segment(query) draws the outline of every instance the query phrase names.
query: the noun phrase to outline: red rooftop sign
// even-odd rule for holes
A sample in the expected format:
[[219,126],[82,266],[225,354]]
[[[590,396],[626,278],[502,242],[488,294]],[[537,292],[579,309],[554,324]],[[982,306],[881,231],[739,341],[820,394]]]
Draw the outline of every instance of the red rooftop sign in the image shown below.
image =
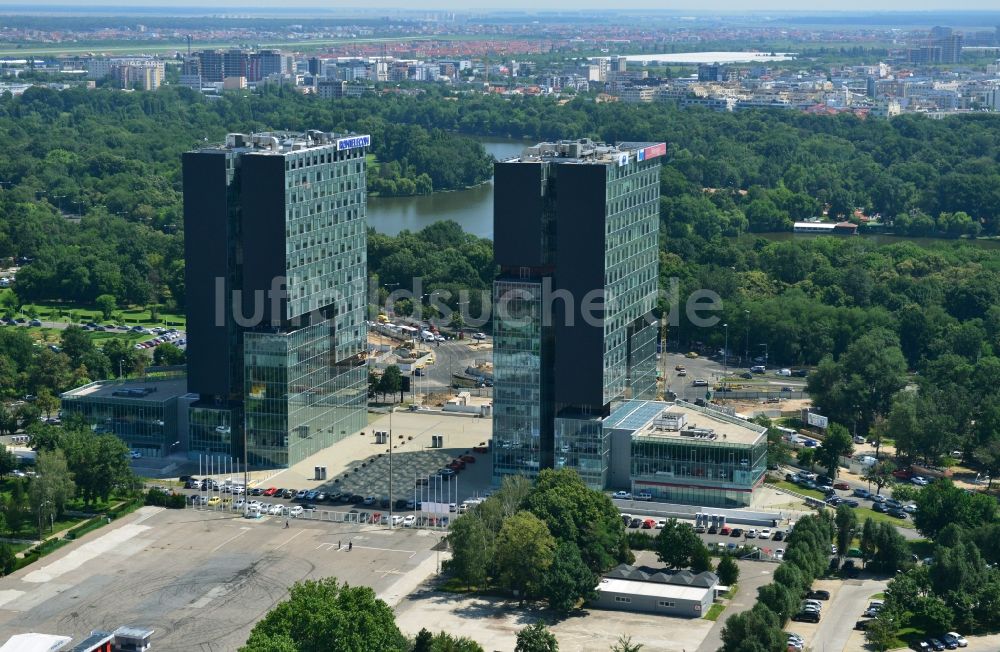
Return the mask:
[[646,147],[637,151],[637,161],[643,161],[666,155],[666,143],[658,143],[658,144]]

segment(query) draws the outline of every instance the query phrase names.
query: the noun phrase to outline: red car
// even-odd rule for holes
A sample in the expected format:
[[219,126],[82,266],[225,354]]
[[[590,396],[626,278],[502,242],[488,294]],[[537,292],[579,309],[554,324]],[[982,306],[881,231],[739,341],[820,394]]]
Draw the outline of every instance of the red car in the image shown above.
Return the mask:
[[464,462],[469,463],[475,463],[476,461],[475,457],[471,455],[464,455],[459,458],[459,459]]
[[265,496],[274,496],[277,491],[277,487],[270,487],[264,491],[263,494]]
[[907,480],[911,477],[912,473],[907,469],[898,469],[894,471],[893,470],[892,474],[895,478],[900,479]]
[[839,482],[835,482],[833,485],[834,489],[841,490],[850,490],[850,486],[845,482],[841,481]]
[[719,534],[723,536],[727,536],[731,534],[731,529],[729,526],[725,526],[720,529]]
[[447,466],[455,470],[464,470],[466,467],[466,463],[460,459],[455,459]]

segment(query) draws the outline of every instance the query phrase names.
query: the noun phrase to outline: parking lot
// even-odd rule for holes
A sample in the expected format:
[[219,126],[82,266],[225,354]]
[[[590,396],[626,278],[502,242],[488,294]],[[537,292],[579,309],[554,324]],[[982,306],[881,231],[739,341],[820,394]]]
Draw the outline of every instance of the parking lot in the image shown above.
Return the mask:
[[30,566],[0,580],[0,641],[22,632],[42,632],[84,638],[92,629],[111,629],[126,624],[155,629],[153,643],[157,651],[188,650],[219,652],[235,650],[244,643],[252,625],[282,598],[295,581],[332,576],[355,585],[367,585],[392,606],[436,571],[440,555],[433,549],[442,535],[432,530],[388,529],[349,523],[340,524],[297,520],[286,530],[282,518],[272,517],[250,520],[220,513],[147,507],[58,551]]
[[[389,415],[374,422],[360,434],[352,436],[292,467],[265,476],[255,471],[247,497],[225,490],[225,483],[242,483],[242,475],[213,476],[220,486],[216,490],[176,489],[190,495],[205,495],[213,503],[199,508],[229,513],[240,499],[257,500],[269,506],[281,505],[287,508],[314,505],[318,512],[359,513],[353,519],[371,518],[374,513],[388,515],[389,508],[404,515],[431,516],[406,503],[459,503],[469,498],[481,496],[489,490],[492,478],[492,459],[487,447],[491,426],[490,420],[426,410],[418,412],[395,412],[392,416],[392,488],[389,487],[389,442],[380,443],[375,433],[390,430]],[[316,480],[315,469],[318,465],[327,468],[327,480]],[[460,460],[447,477],[438,473],[455,460]],[[263,495],[270,488],[286,490],[285,495]],[[292,498],[300,490],[317,492],[310,497]],[[442,448],[431,448],[434,435],[442,437]],[[315,514],[316,518],[334,520],[345,517],[327,514]]]

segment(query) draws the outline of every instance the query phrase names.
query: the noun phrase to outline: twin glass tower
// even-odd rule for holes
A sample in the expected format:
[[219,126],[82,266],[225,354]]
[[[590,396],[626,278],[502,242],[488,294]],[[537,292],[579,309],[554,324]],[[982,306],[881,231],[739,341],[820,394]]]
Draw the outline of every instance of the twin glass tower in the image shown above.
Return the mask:
[[656,324],[651,317],[658,291],[659,186],[660,160],[667,150],[664,143],[620,143],[615,146],[585,140],[544,143],[526,149],[521,157],[495,164],[494,225],[495,257],[501,271],[494,285],[494,480],[510,475],[535,476],[541,468],[575,468],[591,488],[607,486],[611,445],[602,421],[627,400],[656,398]]
[[199,395],[189,412],[189,450],[247,459],[250,465],[288,467],[365,427],[367,394],[366,343],[366,154],[370,136],[344,136],[311,131],[304,133],[229,134],[224,145],[187,152],[183,158],[189,392]]

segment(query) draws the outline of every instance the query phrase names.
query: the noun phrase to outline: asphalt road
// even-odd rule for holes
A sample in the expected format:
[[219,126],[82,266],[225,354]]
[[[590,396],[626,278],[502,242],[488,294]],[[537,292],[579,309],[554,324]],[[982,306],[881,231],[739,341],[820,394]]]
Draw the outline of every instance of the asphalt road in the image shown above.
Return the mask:
[[[706,391],[722,379],[728,370],[729,377],[748,370],[747,368],[730,365],[726,369],[720,361],[700,356],[696,358],[687,358],[684,354],[667,352],[659,362],[661,368],[666,368],[667,389],[676,392],[679,398],[692,401],[698,398],[705,398]],[[805,390],[806,383],[800,378],[779,377],[775,375],[776,368],[769,368],[766,374],[755,376],[754,384],[763,384],[774,390],[786,386],[798,391]],[[705,380],[709,387],[697,387],[693,384],[695,380]],[[686,369],[686,375],[681,376],[675,368],[679,365]]]

